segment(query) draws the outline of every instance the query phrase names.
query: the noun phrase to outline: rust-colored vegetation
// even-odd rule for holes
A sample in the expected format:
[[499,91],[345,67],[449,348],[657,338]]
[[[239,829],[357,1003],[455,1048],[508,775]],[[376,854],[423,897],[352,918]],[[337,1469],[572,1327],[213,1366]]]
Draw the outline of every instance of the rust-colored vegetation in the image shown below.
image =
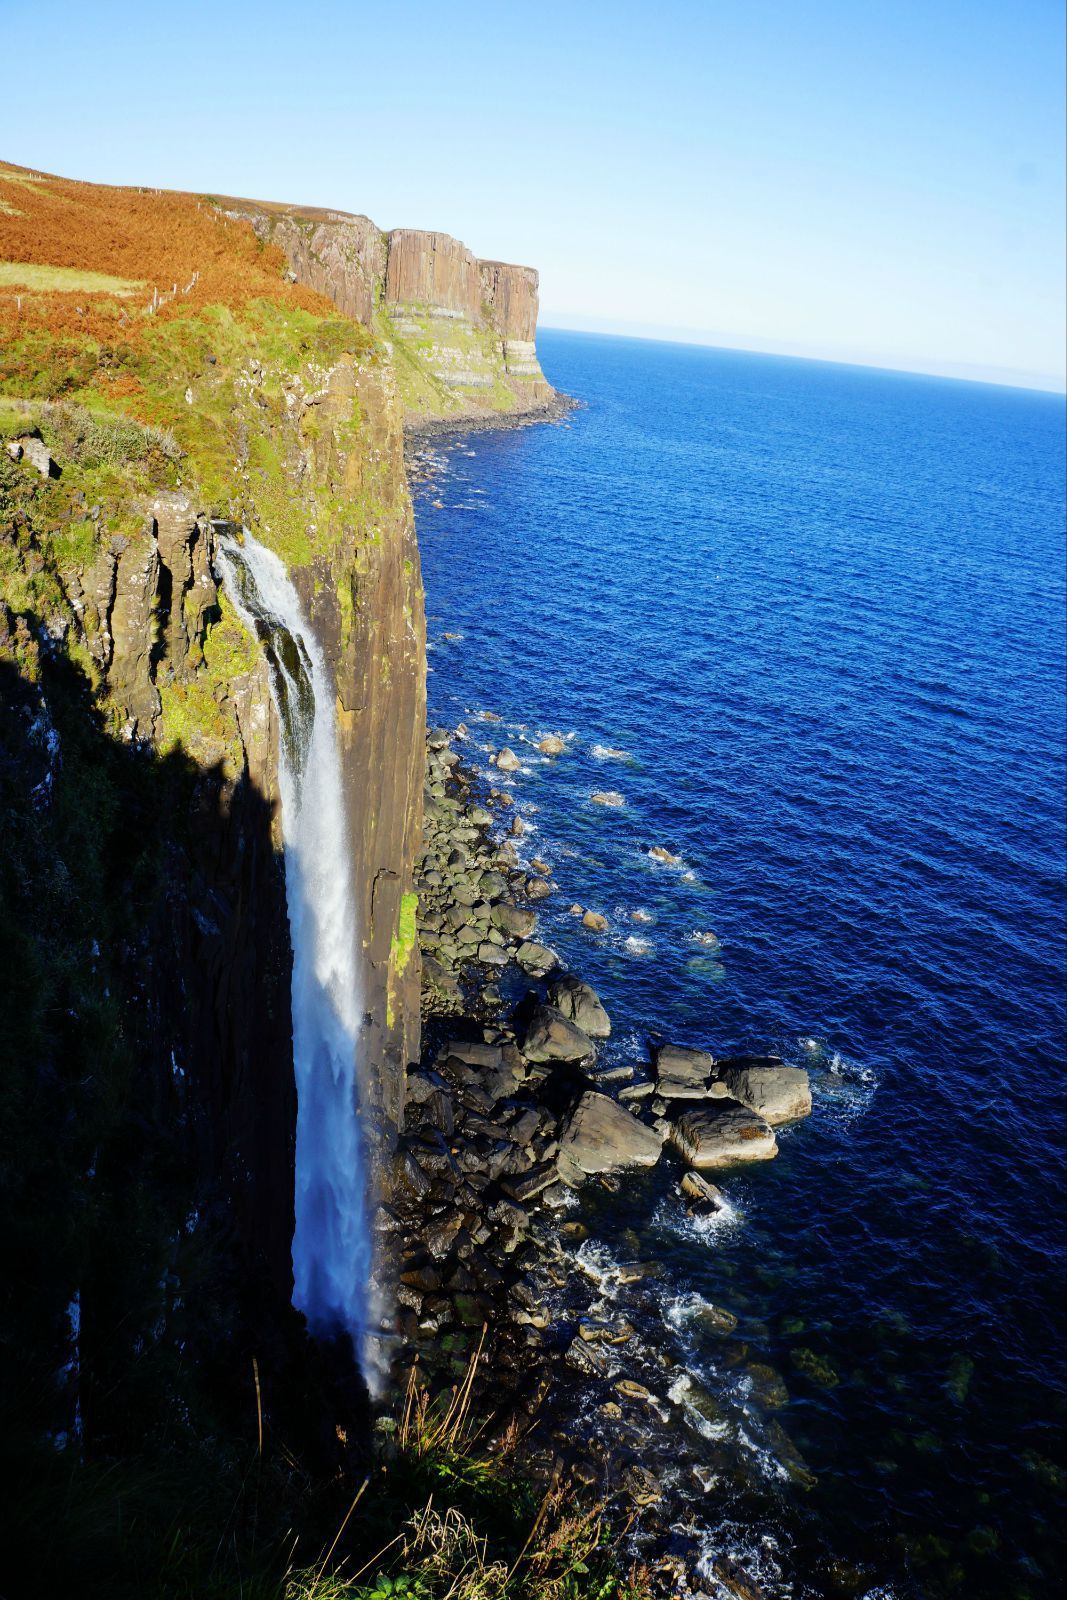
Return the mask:
[[78,287],[53,287],[46,272],[26,273],[26,284],[15,283],[10,269],[0,277],[0,339],[11,340],[36,329],[66,341],[135,341],[150,319],[178,319],[211,304],[236,309],[256,299],[326,315],[335,310],[325,298],[284,280],[285,260],[279,250],[258,240],[249,224],[229,219],[207,198],[185,193],[85,184],[0,163],[0,264],[61,269],[68,284],[70,273],[101,274],[134,287],[99,289],[87,275]]

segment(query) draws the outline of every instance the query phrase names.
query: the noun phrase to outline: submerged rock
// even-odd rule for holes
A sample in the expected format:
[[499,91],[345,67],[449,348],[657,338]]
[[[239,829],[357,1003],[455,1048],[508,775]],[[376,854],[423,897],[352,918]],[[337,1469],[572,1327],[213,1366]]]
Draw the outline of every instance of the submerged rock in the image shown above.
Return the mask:
[[740,1057],[720,1061],[717,1065],[718,1075],[734,1098],[758,1112],[768,1123],[775,1125],[808,1116],[813,1108],[809,1076],[805,1069],[784,1065],[778,1057]]
[[611,1031],[610,1019],[596,991],[589,985],[573,975],[567,974],[553,981],[548,992],[548,1001],[566,1017],[577,1024],[591,1039],[609,1038]]
[[676,866],[681,864],[681,857],[673,854],[664,847],[654,846],[649,848],[648,853],[650,858],[663,864]]
[[662,1148],[662,1136],[639,1121],[623,1107],[607,1096],[594,1091],[587,1091],[581,1098],[561,1135],[558,1161],[560,1176],[573,1187],[581,1183],[583,1176],[635,1167],[653,1166],[659,1160]]
[[778,1153],[775,1137],[770,1125],[751,1108],[731,1099],[711,1100],[679,1116],[670,1124],[669,1140],[685,1159],[696,1168],[710,1168],[773,1158]]
[[822,1387],[829,1388],[837,1387],[841,1379],[831,1363],[808,1347],[795,1347],[790,1354],[791,1363],[796,1369],[811,1381]]
[[523,1047],[527,1059],[534,1062],[554,1061],[577,1062],[587,1058],[595,1052],[593,1042],[585,1032],[553,1006],[540,1004],[535,1010],[528,1026]]
[[623,795],[616,791],[596,791],[591,794],[590,799],[592,803],[613,808],[623,807],[626,803]]

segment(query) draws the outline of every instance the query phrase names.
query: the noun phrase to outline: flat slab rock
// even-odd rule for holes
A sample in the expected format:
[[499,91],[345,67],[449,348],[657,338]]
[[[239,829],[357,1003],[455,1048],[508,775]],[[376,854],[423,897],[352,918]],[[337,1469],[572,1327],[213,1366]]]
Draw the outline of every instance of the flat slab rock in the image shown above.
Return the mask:
[[699,1170],[774,1158],[777,1153],[777,1143],[772,1129],[766,1120],[750,1107],[730,1098],[717,1098],[681,1114],[671,1123],[668,1134],[670,1141],[689,1164]]
[[573,1187],[577,1186],[585,1175],[629,1168],[654,1166],[660,1158],[663,1140],[661,1134],[645,1125],[609,1096],[588,1090],[580,1099],[560,1137],[560,1149],[557,1159],[561,1178]]
[[528,1060],[535,1062],[553,1061],[578,1062],[592,1055],[594,1048],[592,1041],[584,1031],[553,1006],[541,1005],[535,1009],[526,1032],[523,1051]]
[[717,1074],[733,1098],[754,1109],[772,1126],[808,1116],[813,1108],[809,1076],[803,1068],[784,1065],[778,1057],[740,1057],[719,1061]]

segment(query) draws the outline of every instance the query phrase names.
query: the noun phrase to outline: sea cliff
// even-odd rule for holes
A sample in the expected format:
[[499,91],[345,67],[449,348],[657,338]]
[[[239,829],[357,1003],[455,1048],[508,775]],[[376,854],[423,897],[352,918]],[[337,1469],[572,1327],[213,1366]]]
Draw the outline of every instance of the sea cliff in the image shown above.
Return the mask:
[[[16,843],[5,864],[3,924],[12,984],[25,1003],[5,1042],[13,1060],[9,1109],[18,1124],[46,1082],[64,1109],[48,1138],[48,1165],[62,1175],[36,1203],[38,1178],[13,1157],[6,1163],[13,1239],[70,1238],[70,1252],[52,1252],[33,1346],[11,1332],[30,1364],[68,1377],[26,1387],[36,1409],[31,1430],[122,1431],[133,1346],[175,1353],[190,1342],[192,1307],[181,1257],[210,1259],[226,1281],[201,1332],[239,1322],[248,1303],[271,1300],[285,1329],[292,1268],[294,1125],[289,943],[278,799],[278,725],[266,654],[235,612],[220,581],[216,548],[223,529],[247,526],[285,562],[321,646],[334,687],[360,951],[361,1051],[368,1144],[386,1159],[402,1105],[405,1066],[419,1055],[419,960],[412,909],[414,853],[421,835],[425,710],[425,640],[419,559],[403,460],[403,411],[393,363],[380,334],[294,278],[281,251],[202,197],[97,187],[0,167],[0,654],[4,673],[5,835]],[[112,1232],[141,1192],[152,1196],[152,1250],[127,1252],[145,1278],[137,1292],[108,1286]]]
[[[341,1534],[369,1555],[386,1516],[404,1539],[433,1501],[436,1471],[458,1486],[448,1514],[490,1575],[526,1563],[516,1593],[555,1593],[578,1562],[598,1585],[600,1528],[562,1515],[567,1491],[533,1491],[525,1469],[475,1459],[465,1430],[481,1350],[458,1354],[466,1399],[440,1422],[413,1376],[397,1444],[377,1445],[354,1351],[367,1328],[312,1340],[292,1303],[296,1139],[294,946],[280,809],[287,721],[279,697],[279,637],[234,600],[221,554],[251,532],[283,564],[326,669],[339,758],[347,847],[318,870],[355,906],[360,1133],[378,1206],[376,1278],[391,1286],[412,1248],[401,1180],[412,1116],[406,1078],[420,1058],[421,961],[415,871],[424,851],[426,631],[419,557],[404,461],[405,426],[518,423],[552,415],[560,405],[535,359],[537,279],[532,269],[482,260],[442,233],[380,232],[364,218],[185,194],[91,186],[0,164],[0,824],[0,956],[10,997],[0,1112],[0,1224],[12,1264],[0,1324],[6,1359],[2,1467],[20,1491],[5,1507],[6,1588],[21,1594],[30,1576],[89,1594],[243,1592],[250,1563],[271,1595],[312,1596]],[[373,1464],[393,1465],[393,1477],[351,1524],[353,1488]],[[44,1505],[52,1533],[46,1550],[31,1536]],[[302,1576],[287,1530],[304,1538]]]
[[329,297],[343,312],[379,333],[393,361],[407,423],[470,423],[540,418],[555,412],[559,399],[544,377],[535,352],[539,277],[533,268],[478,258],[461,242],[444,233],[404,228],[382,233],[366,216],[251,201],[221,200],[226,215],[249,220],[258,236],[283,250],[292,279]]

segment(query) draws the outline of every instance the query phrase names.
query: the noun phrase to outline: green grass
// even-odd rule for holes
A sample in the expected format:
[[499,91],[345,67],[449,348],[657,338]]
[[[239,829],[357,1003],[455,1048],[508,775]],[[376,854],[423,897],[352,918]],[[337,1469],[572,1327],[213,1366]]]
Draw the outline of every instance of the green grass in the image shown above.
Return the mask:
[[126,297],[145,287],[144,282],[80,269],[4,261],[0,261],[0,287],[22,288],[30,292],[68,292],[103,293]]

